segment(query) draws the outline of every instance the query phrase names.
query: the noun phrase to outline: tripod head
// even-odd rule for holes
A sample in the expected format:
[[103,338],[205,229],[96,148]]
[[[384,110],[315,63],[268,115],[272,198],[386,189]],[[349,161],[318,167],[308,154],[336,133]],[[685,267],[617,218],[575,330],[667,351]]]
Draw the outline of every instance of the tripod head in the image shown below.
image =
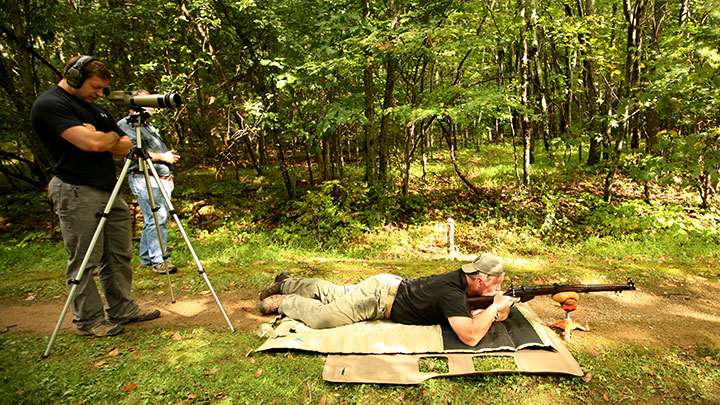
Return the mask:
[[128,118],[128,122],[134,127],[139,127],[144,126],[151,115],[143,106],[136,105],[132,105],[128,108],[133,111]]

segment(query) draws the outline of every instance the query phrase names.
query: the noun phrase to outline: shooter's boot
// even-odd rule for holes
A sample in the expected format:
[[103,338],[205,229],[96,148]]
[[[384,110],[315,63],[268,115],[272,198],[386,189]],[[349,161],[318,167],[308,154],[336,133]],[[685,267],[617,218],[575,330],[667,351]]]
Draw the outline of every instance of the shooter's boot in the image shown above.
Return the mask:
[[290,277],[289,273],[287,271],[283,271],[274,277],[274,282],[262,291],[260,292],[259,297],[261,301],[272,295],[278,294],[282,294],[282,285],[283,281]]
[[266,315],[277,313],[280,306],[286,296],[281,294],[276,294],[268,297],[262,300],[259,305],[258,309],[261,314]]

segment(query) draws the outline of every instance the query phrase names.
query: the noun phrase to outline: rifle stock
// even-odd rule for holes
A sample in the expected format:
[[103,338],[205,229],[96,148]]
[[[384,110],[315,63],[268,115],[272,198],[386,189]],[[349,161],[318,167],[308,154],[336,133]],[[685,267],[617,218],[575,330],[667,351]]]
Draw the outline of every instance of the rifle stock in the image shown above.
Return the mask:
[[[559,284],[528,286],[515,287],[511,286],[503,295],[519,298],[522,303],[541,295],[552,295],[563,292],[573,292],[584,293],[610,291],[614,292],[618,292],[630,290],[637,290],[634,283],[629,277],[626,284],[586,284],[564,285]],[[467,298],[470,309],[482,309],[486,308],[493,303],[493,296],[476,296]]]

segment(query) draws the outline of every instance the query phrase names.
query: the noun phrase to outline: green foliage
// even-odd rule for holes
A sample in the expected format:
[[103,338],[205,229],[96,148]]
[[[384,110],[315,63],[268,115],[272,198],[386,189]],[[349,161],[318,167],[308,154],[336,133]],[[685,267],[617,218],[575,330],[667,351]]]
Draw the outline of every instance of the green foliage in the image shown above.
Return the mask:
[[321,247],[334,247],[346,243],[353,238],[358,236],[364,229],[363,225],[356,217],[352,208],[356,204],[362,204],[368,191],[357,184],[348,187],[337,181],[324,182],[319,190],[307,192],[301,200],[293,202],[286,217],[285,224],[275,231],[275,236],[282,242],[293,244],[300,244],[314,241]]
[[281,226],[273,231],[274,238],[283,243],[293,246],[315,246],[323,248],[332,248],[343,247],[371,229],[391,222],[410,223],[423,220],[427,212],[426,202],[422,197],[415,195],[401,196],[397,198],[386,197],[376,189],[357,182],[326,181],[316,190],[308,191],[300,200],[290,203],[281,221]]
[[601,198],[597,196],[585,193],[577,195],[558,195],[546,194],[543,198],[545,209],[544,221],[540,227],[540,234],[549,241],[560,242],[575,241],[579,238],[586,237],[588,232],[592,232],[593,224],[587,224],[588,218],[594,215],[594,210],[603,203]]
[[683,186],[696,190],[701,200],[701,206],[707,208],[709,196],[717,191],[716,189],[720,181],[720,127],[716,127],[706,131],[693,133],[683,136],[676,131],[669,131],[661,133],[662,137],[658,146],[658,150],[662,151],[663,159],[656,158],[652,160],[647,172],[661,175],[660,182],[664,184],[678,183]]

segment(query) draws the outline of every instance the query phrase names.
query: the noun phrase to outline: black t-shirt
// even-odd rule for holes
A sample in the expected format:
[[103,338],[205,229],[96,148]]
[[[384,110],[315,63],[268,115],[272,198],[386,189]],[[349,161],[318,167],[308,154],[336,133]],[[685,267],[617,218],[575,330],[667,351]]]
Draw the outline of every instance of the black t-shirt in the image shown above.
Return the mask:
[[43,148],[45,164],[51,174],[58,177],[65,182],[78,185],[86,185],[109,191],[113,189],[116,179],[115,166],[111,152],[85,152],[59,135],[65,130],[71,127],[86,124],[91,124],[99,131],[105,132],[114,131],[122,135],[110,113],[105,109],[97,105],[88,103],[68,93],[57,85],[38,96],[31,109],[31,122]]
[[453,316],[470,316],[470,311],[467,302],[467,296],[466,292],[467,284],[463,271],[459,268],[458,270],[443,274],[412,280],[403,280],[399,286],[395,300],[392,307],[390,319],[395,322],[406,324],[426,325],[447,323],[447,318]]

